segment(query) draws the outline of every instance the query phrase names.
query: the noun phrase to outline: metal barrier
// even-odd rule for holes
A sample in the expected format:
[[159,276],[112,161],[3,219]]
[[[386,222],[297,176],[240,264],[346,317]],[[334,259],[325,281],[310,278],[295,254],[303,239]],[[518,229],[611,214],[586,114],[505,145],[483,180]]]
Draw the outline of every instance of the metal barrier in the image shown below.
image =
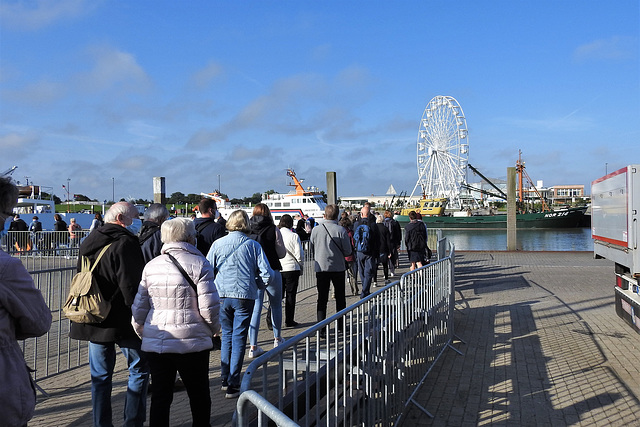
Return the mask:
[[[299,279],[298,292],[301,292],[305,290],[316,288],[316,281],[314,265],[314,257],[313,248],[309,240],[302,242],[304,253],[303,273]],[[436,252],[435,248],[437,248],[438,241],[442,239],[442,230],[438,229],[428,229],[428,245]],[[403,236],[400,250],[405,251],[404,240],[404,227],[402,230]],[[441,259],[440,255],[437,259]]]
[[245,393],[251,390],[250,406],[245,398],[238,401],[236,423],[243,427],[257,418],[261,426],[265,417],[272,420],[284,416],[300,425],[395,425],[400,421],[407,405],[414,404],[429,414],[414,401],[413,397],[436,362],[453,340],[453,277],[452,262],[455,252],[451,245],[448,256],[436,262],[404,275],[397,281],[316,325],[261,356],[250,364],[243,378],[241,389]]
[[2,239],[1,244],[4,251],[13,256],[19,256],[32,253],[36,253],[39,256],[77,256],[79,245],[82,240],[89,234],[88,230],[74,232],[75,237],[71,237],[68,231],[41,231],[37,232],[21,231],[10,231]]

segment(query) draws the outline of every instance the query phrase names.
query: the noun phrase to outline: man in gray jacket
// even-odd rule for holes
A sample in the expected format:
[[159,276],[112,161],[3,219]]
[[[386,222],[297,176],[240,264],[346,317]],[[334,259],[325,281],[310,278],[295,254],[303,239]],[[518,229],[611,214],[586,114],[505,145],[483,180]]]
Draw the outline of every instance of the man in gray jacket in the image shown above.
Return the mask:
[[334,287],[337,313],[346,307],[345,288],[345,272],[346,268],[345,257],[352,253],[351,241],[345,228],[339,225],[337,220],[339,212],[337,205],[333,204],[326,207],[322,224],[313,229],[310,239],[314,249],[315,270],[316,274],[318,294],[317,307],[317,320],[320,321],[326,318],[326,312],[331,282]]

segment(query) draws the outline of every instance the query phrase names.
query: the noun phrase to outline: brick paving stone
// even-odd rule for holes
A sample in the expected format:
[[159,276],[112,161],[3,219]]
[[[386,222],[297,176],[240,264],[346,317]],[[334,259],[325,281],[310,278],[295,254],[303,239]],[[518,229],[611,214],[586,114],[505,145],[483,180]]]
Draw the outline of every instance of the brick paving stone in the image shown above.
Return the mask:
[[[417,402],[436,416],[429,425],[457,426],[470,421],[474,415],[476,425],[636,425],[640,424],[640,364],[627,363],[628,354],[637,354],[640,337],[618,318],[613,307],[613,264],[606,260],[594,260],[590,252],[466,252],[456,254],[456,290],[455,333],[467,343],[456,345],[465,355],[446,354],[447,362],[438,360],[428,381],[416,395]],[[445,410],[442,404],[443,396],[425,391],[426,386],[442,390],[442,383],[458,388],[466,398],[447,403],[455,406]],[[455,407],[465,407],[462,421],[454,417],[442,418],[440,411],[457,414]],[[450,375],[450,369],[461,374],[456,380]],[[408,416],[403,425],[412,425]]]

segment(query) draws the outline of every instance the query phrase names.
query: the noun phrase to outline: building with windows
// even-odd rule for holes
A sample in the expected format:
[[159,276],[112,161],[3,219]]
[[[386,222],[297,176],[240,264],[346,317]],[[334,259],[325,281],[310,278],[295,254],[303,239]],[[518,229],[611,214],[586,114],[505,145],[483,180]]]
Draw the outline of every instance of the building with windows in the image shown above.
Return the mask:
[[584,185],[558,185],[556,186],[550,187],[549,198],[552,204],[568,204],[575,203],[579,199],[583,199],[586,197],[584,189]]

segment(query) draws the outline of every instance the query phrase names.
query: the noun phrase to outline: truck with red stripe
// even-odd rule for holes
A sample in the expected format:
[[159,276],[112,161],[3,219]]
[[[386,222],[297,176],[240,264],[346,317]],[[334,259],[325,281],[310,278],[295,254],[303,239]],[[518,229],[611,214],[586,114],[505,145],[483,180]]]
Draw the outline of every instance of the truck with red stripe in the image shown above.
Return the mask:
[[591,187],[592,211],[592,237],[594,241],[594,258],[605,258],[614,262],[615,274],[615,305],[617,314],[634,328],[640,334],[640,288],[637,281],[640,276],[640,251],[638,247],[638,220],[640,216],[640,163],[627,166],[593,181]]

